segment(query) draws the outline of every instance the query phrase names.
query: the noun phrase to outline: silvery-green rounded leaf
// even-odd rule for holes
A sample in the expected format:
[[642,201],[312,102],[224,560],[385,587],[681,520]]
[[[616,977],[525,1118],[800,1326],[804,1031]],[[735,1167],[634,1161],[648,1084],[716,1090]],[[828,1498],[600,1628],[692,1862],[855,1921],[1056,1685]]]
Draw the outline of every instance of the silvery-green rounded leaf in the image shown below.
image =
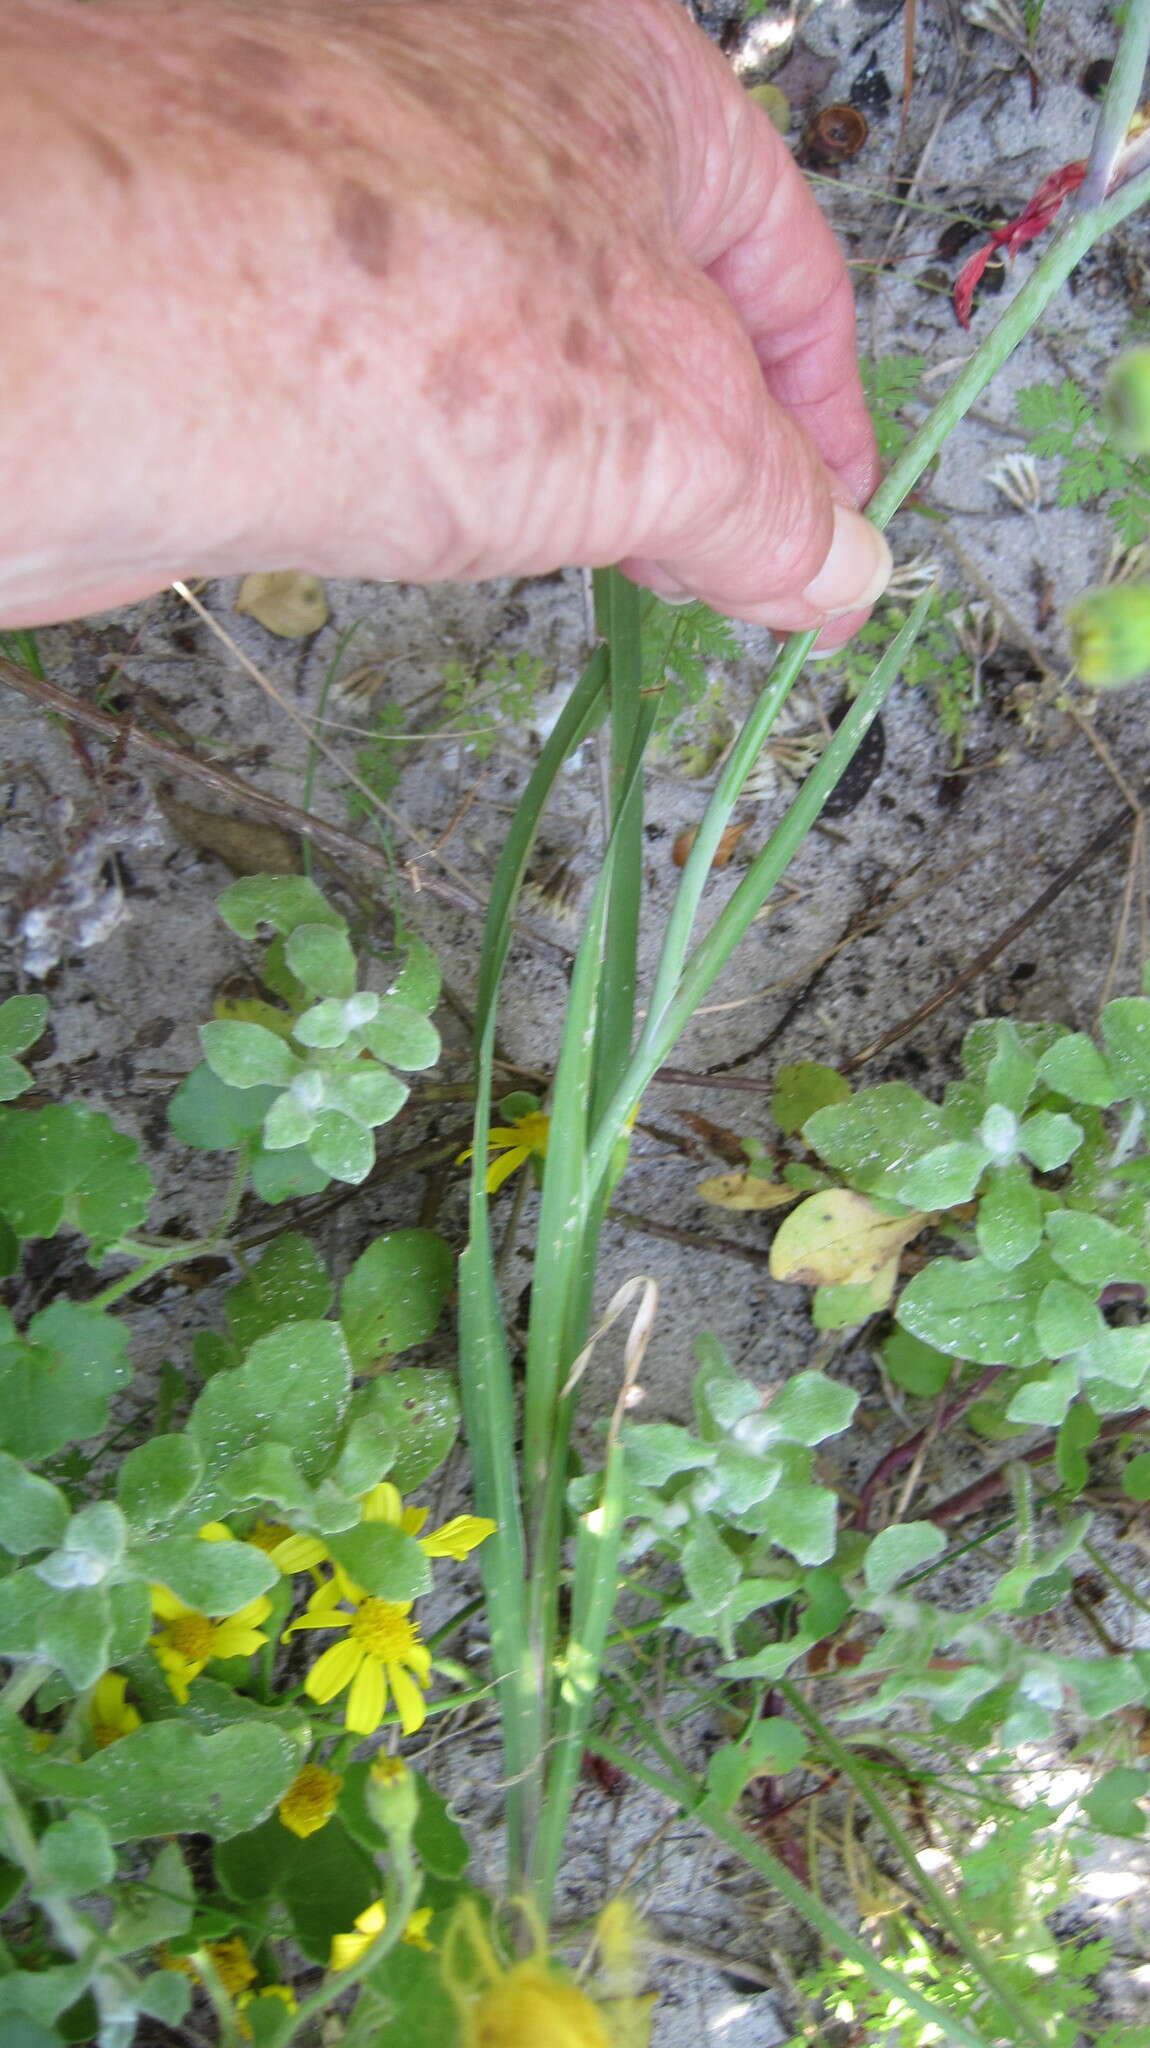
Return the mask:
[[352,1184],[358,1184],[366,1178],[374,1162],[374,1143],[370,1130],[361,1123],[336,1110],[325,1110],[318,1116],[308,1143],[308,1150],[316,1165],[334,1178]]
[[295,1022],[292,1035],[298,1042],[311,1048],[330,1049],[344,1045],[354,1028],[347,1017],[348,1004],[338,998],[326,998],[305,1011]]
[[937,1145],[907,1168],[890,1168],[891,1187],[897,1187],[898,1197],[924,1211],[946,1209],[970,1200],[986,1165],[986,1153],[981,1144],[958,1140]]
[[868,1549],[864,1564],[864,1575],[869,1592],[880,1595],[887,1593],[908,1573],[940,1556],[946,1548],[946,1539],[942,1530],[929,1521],[893,1524],[875,1536]]
[[441,983],[441,976],[437,959],[429,946],[418,936],[409,941],[405,964],[387,992],[404,1004],[426,1015],[433,1011],[438,1000]]
[[428,1018],[415,1009],[394,998],[386,998],[381,1003],[376,1017],[360,1029],[363,1041],[378,1058],[404,1070],[424,1070],[434,1065],[440,1056],[440,1036]]
[[276,876],[257,875],[242,878],[230,886],[218,900],[217,908],[221,916],[240,937],[255,938],[259,925],[265,924],[282,933],[290,933],[297,925],[323,923],[342,928],[345,921],[327,902],[314,882],[303,876]]
[[0,1546],[12,1555],[20,1556],[60,1544],[69,1518],[68,1501],[58,1488],[28,1470],[22,1461],[0,1451]]
[[202,1613],[219,1617],[234,1614],[278,1583],[278,1570],[266,1553],[253,1545],[237,1541],[208,1541],[196,1536],[149,1537],[133,1559],[140,1575],[169,1589],[179,1600]]
[[263,1085],[287,1085],[299,1069],[299,1062],[282,1038],[260,1025],[239,1021],[216,1020],[200,1027],[200,1038],[208,1065],[218,1078],[230,1086],[242,1089]]
[[317,996],[345,998],[354,993],[357,970],[356,958],[345,929],[324,923],[298,925],[287,937],[284,950],[287,966],[302,985]]
[[1061,1358],[1093,1344],[1105,1331],[1107,1326],[1095,1299],[1089,1292],[1064,1280],[1051,1280],[1040,1296],[1036,1317],[1036,1330],[1046,1355],[1053,1359]]
[[160,1434],[127,1452],[117,1474],[116,1489],[119,1503],[130,1525],[139,1532],[162,1522],[177,1513],[191,1495],[203,1474],[203,1460],[197,1446],[185,1432]]
[[1041,1201],[1026,1169],[1016,1160],[1008,1165],[992,1174],[979,1205],[976,1233],[980,1251],[992,1265],[1002,1270],[1012,1270],[1030,1257],[1042,1240],[1043,1214]]
[[1046,1111],[1038,1111],[1023,1122],[1020,1133],[1020,1148],[1040,1172],[1051,1172],[1066,1164],[1082,1143],[1084,1134],[1081,1126],[1068,1115]]
[[104,1888],[112,1882],[116,1867],[115,1853],[106,1830],[95,1815],[78,1808],[47,1828],[39,1838],[38,1849],[46,1886],[67,1896],[75,1897]]
[[1140,997],[1117,999],[1106,1005],[1102,1012],[1101,1027],[1108,1062],[1125,1095],[1137,1097],[1141,1102],[1150,1102],[1150,1000]]
[[269,1152],[282,1152],[307,1143],[315,1127],[316,1111],[302,1102],[290,1088],[277,1098],[268,1111],[262,1127],[262,1142]]
[[1111,1282],[1128,1281],[1150,1284],[1150,1255],[1130,1232],[1121,1229],[1102,1217],[1085,1211],[1056,1208],[1046,1217],[1045,1229],[1055,1261],[1078,1284],[1099,1290]]
[[1042,1056],[1038,1063],[1038,1077],[1052,1090],[1084,1105],[1106,1107],[1121,1097],[1121,1090],[1103,1056],[1090,1038],[1082,1033],[1071,1033],[1059,1038]]
[[1034,1321],[1040,1292],[1051,1274],[1030,1271],[1044,1262],[1037,1259],[1006,1273],[981,1258],[964,1261],[946,1258],[931,1261],[904,1289],[896,1310],[897,1322],[940,1352],[982,1364],[1005,1364],[1022,1367],[1041,1362],[1045,1354],[1036,1333]]
[[0,1055],[17,1055],[32,1047],[43,1034],[49,1014],[49,1004],[45,997],[38,995],[13,996],[0,1004]]
[[1030,1425],[1053,1427],[1060,1425],[1078,1393],[1079,1373],[1075,1363],[1068,1358],[1039,1378],[1020,1387],[1013,1396],[1006,1412],[1009,1421]]
[[325,1077],[325,1105],[371,1128],[390,1121],[404,1105],[410,1092],[408,1087],[386,1069],[364,1061]]

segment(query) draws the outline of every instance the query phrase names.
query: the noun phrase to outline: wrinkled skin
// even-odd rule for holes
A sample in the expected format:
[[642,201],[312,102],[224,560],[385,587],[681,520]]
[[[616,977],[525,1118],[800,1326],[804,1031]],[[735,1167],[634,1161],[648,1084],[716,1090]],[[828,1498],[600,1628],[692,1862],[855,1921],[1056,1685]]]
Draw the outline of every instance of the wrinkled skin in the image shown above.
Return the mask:
[[664,595],[694,593],[730,613],[786,630],[837,617],[827,641],[844,639],[881,578],[882,547],[856,519],[809,599],[831,545],[834,506],[863,503],[876,481],[875,452],[855,370],[853,312],[843,260],[781,139],[672,0],[0,0],[0,231],[6,311],[0,355],[0,624],[32,624],[120,604],[182,578],[296,565],[323,574],[422,581],[545,572],[563,564],[620,562]]

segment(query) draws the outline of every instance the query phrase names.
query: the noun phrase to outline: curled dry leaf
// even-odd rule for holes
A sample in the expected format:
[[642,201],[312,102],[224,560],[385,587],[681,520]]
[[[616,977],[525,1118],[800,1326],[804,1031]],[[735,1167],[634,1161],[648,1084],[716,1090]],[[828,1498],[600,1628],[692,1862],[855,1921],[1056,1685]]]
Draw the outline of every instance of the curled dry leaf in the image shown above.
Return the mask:
[[250,616],[276,636],[290,639],[304,637],[317,631],[328,621],[330,614],[323,583],[316,577],[299,570],[248,574],[243,580],[235,604],[235,611]]
[[[734,822],[727,827],[721,836],[711,863],[712,869],[723,869],[729,864],[741,838],[752,822],[748,819]],[[677,868],[685,867],[697,837],[697,827],[684,828],[675,839],[672,850],[672,859]]]
[[932,1214],[913,1212],[898,1217],[885,1213],[866,1197],[848,1189],[831,1189],[809,1197],[782,1223],[771,1247],[770,1272],[775,1279],[817,1286],[870,1283],[889,1270],[892,1286],[899,1252],[934,1219]]
[[730,1211],[767,1211],[793,1203],[797,1198],[797,1191],[787,1185],[768,1181],[757,1176],[748,1169],[707,1178],[698,1184],[697,1193],[708,1203]]

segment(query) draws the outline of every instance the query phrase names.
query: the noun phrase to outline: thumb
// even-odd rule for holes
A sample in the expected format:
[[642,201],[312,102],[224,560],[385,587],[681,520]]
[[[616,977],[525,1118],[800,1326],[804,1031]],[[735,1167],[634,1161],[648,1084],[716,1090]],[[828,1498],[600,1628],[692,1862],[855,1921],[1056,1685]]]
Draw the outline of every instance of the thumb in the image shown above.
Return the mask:
[[[665,362],[674,362],[674,374],[662,378],[638,475],[629,477],[631,551],[621,565],[629,576],[667,598],[698,597],[721,612],[783,632],[813,628],[869,607],[885,587],[891,571],[891,555],[883,536],[854,508],[847,485],[830,471],[805,427],[770,394],[758,356],[730,301],[719,287],[697,273],[669,293]],[[636,514],[643,504],[648,508],[644,524]]]

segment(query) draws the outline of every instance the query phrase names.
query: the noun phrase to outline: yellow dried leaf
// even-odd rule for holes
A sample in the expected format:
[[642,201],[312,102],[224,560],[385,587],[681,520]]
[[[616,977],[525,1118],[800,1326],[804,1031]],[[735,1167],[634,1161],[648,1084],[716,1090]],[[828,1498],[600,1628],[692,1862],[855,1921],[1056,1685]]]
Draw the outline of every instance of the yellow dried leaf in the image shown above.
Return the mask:
[[896,1217],[882,1211],[865,1196],[846,1189],[832,1189],[810,1196],[782,1223],[770,1250],[770,1272],[775,1279],[819,1286],[871,1283],[934,1217],[919,1211]]
[[300,571],[286,571],[248,574],[243,580],[235,604],[236,611],[250,616],[278,637],[299,638],[317,632],[328,620],[330,615],[323,584],[317,577]]
[[795,1202],[798,1198],[796,1190],[784,1184],[771,1182],[757,1176],[747,1169],[707,1178],[698,1184],[697,1193],[708,1203],[730,1211],[767,1211]]

